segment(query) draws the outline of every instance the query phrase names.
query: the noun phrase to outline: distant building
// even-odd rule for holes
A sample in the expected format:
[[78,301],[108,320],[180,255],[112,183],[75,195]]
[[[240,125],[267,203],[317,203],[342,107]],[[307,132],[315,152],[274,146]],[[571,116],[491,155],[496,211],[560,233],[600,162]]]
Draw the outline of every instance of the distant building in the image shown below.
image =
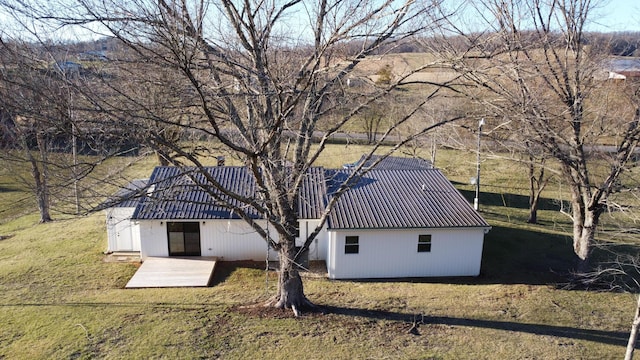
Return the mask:
[[610,71],[608,73],[608,80],[626,80],[627,76],[616,72]]
[[594,77],[599,80],[624,81],[630,79],[635,79],[640,78],[640,57],[616,57],[607,60],[603,66],[602,71],[598,72]]

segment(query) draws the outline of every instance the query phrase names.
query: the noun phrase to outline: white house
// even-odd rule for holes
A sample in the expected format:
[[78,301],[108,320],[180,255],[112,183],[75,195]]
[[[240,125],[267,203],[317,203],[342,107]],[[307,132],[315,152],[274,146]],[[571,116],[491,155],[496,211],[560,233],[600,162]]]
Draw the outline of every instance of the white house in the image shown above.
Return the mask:
[[350,190],[337,203],[331,214],[328,224],[328,249],[326,260],[329,277],[337,279],[350,278],[436,277],[445,276],[478,276],[480,269],[484,234],[491,228],[444,176],[438,169],[398,169],[380,170],[376,169],[369,172]]
[[[354,186],[339,199],[323,229],[313,242],[308,252],[308,260],[325,260],[328,276],[333,279],[445,276],[478,276],[480,269],[484,234],[491,228],[443,175],[428,162],[401,158],[386,158],[375,168],[365,173]],[[131,206],[120,210],[125,217],[129,212],[133,243],[138,240],[141,259],[153,256],[213,256],[221,260],[276,260],[277,255],[253,229],[233,211],[220,205],[202,188],[206,178],[197,172],[186,175],[191,169],[172,167],[157,167],[149,178],[147,195],[142,197],[131,213]],[[299,210],[300,236],[296,242],[300,246],[317,225],[321,212],[337,187],[344,181],[352,169],[328,170],[319,167],[310,169],[301,193]],[[208,174],[226,188],[249,198],[256,198],[254,178],[246,167],[207,167]],[[254,208],[244,206],[244,212],[269,231],[269,227]],[[110,247],[113,234],[109,233]],[[114,226],[108,232],[118,229]]]

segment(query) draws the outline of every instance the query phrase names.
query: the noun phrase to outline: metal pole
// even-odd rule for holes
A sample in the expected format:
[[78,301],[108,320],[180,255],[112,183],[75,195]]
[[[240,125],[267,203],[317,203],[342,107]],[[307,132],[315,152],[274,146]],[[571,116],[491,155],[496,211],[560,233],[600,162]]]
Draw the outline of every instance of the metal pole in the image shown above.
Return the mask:
[[474,208],[477,212],[479,209],[479,205],[480,183],[480,151],[482,127],[484,124],[484,117],[479,122],[478,126],[477,149],[477,153],[476,184],[476,189],[474,201]]
[[72,115],[72,110],[69,110],[72,123],[72,149],[73,165],[73,169],[72,173],[74,178],[73,187],[75,200],[76,214],[80,214],[80,202],[78,188],[78,178],[77,169],[78,165],[77,150],[77,144],[76,127],[74,123],[72,118],[73,114]]

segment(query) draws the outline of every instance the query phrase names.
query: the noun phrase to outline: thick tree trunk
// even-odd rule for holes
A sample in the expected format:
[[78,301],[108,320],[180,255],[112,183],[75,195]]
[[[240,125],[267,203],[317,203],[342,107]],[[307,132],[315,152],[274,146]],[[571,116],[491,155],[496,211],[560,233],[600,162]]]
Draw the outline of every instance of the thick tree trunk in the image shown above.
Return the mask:
[[308,310],[315,306],[305,297],[303,284],[294,259],[296,253],[295,242],[292,240],[283,245],[279,253],[280,257],[280,267],[278,285],[278,293],[276,297],[275,307],[291,309],[297,317],[302,310]]
[[574,250],[577,256],[583,261],[588,260],[591,250],[591,243],[594,238],[593,234],[592,229],[586,228],[583,225],[581,228],[582,233],[574,239]]
[[583,234],[576,238],[574,238],[574,253],[578,256],[577,271],[580,273],[585,273],[589,272],[590,268],[590,256],[592,244],[594,238],[593,234],[590,229],[583,229]]
[[638,331],[640,327],[640,294],[637,299],[634,319],[632,323],[631,331],[626,349],[625,360],[632,360],[634,351],[636,344],[638,335]]
[[48,165],[48,152],[46,143],[43,134],[38,133],[37,138],[37,142],[40,153],[40,158],[42,162],[42,172],[37,172],[38,168],[37,164],[34,160],[32,164],[34,171],[34,176],[36,179],[36,189],[41,217],[40,222],[42,223],[52,221],[50,214],[50,207]]
[[530,203],[529,216],[527,222],[528,223],[533,224],[537,224],[537,210],[538,206],[537,201],[535,201]]
[[537,211],[539,206],[539,202],[541,195],[542,189],[535,187],[535,181],[532,179],[530,183],[530,187],[529,210],[529,215],[527,223],[533,224],[537,224]]
[[582,273],[585,273],[589,271],[589,262],[593,244],[595,240],[595,234],[599,216],[596,210],[584,210],[580,215],[575,214],[575,209],[582,207],[574,205],[574,211],[573,224],[574,232],[573,245],[575,254],[578,256],[578,263],[577,270]]
[[38,166],[36,161],[34,158],[30,158],[32,174],[34,181],[37,204],[40,214],[40,223],[52,221],[50,214],[48,201],[48,197],[46,194],[46,183],[44,183]]
[[31,166],[31,172],[34,182],[34,190],[37,204],[40,214],[40,218],[39,222],[42,223],[53,221],[50,214],[50,205],[48,183],[46,165],[46,150],[44,147],[44,140],[42,139],[42,135],[37,135],[37,143],[42,157],[43,171],[41,171],[38,162],[29,149],[25,138],[22,139],[23,143],[23,148]]
[[549,180],[545,176],[545,159],[540,159],[538,176],[536,176],[535,169],[536,160],[532,155],[529,158],[529,168],[528,168],[530,184],[529,185],[529,217],[526,223],[537,224],[537,212],[541,195]]
[[530,190],[529,188],[530,193],[529,202],[529,217],[526,223],[537,224],[537,207],[536,184],[536,180],[534,170],[534,160],[530,155],[529,160],[529,168],[528,166],[530,184],[529,182]]
[[[574,253],[578,256],[577,269],[578,273],[586,274],[590,269],[589,261],[595,239],[595,235],[602,207],[597,204],[592,204],[590,189],[588,183],[581,184],[575,181],[571,183],[572,207],[573,233],[573,243]],[[573,176],[574,178],[579,176]]]

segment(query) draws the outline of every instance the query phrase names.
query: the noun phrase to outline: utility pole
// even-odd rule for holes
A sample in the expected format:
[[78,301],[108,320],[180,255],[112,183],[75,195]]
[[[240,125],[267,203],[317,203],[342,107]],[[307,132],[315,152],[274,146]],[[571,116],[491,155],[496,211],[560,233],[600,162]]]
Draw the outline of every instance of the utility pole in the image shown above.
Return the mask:
[[479,121],[478,127],[477,148],[477,157],[476,180],[476,189],[474,201],[474,208],[477,212],[479,209],[479,205],[480,183],[480,156],[482,127],[485,123],[484,118]]

